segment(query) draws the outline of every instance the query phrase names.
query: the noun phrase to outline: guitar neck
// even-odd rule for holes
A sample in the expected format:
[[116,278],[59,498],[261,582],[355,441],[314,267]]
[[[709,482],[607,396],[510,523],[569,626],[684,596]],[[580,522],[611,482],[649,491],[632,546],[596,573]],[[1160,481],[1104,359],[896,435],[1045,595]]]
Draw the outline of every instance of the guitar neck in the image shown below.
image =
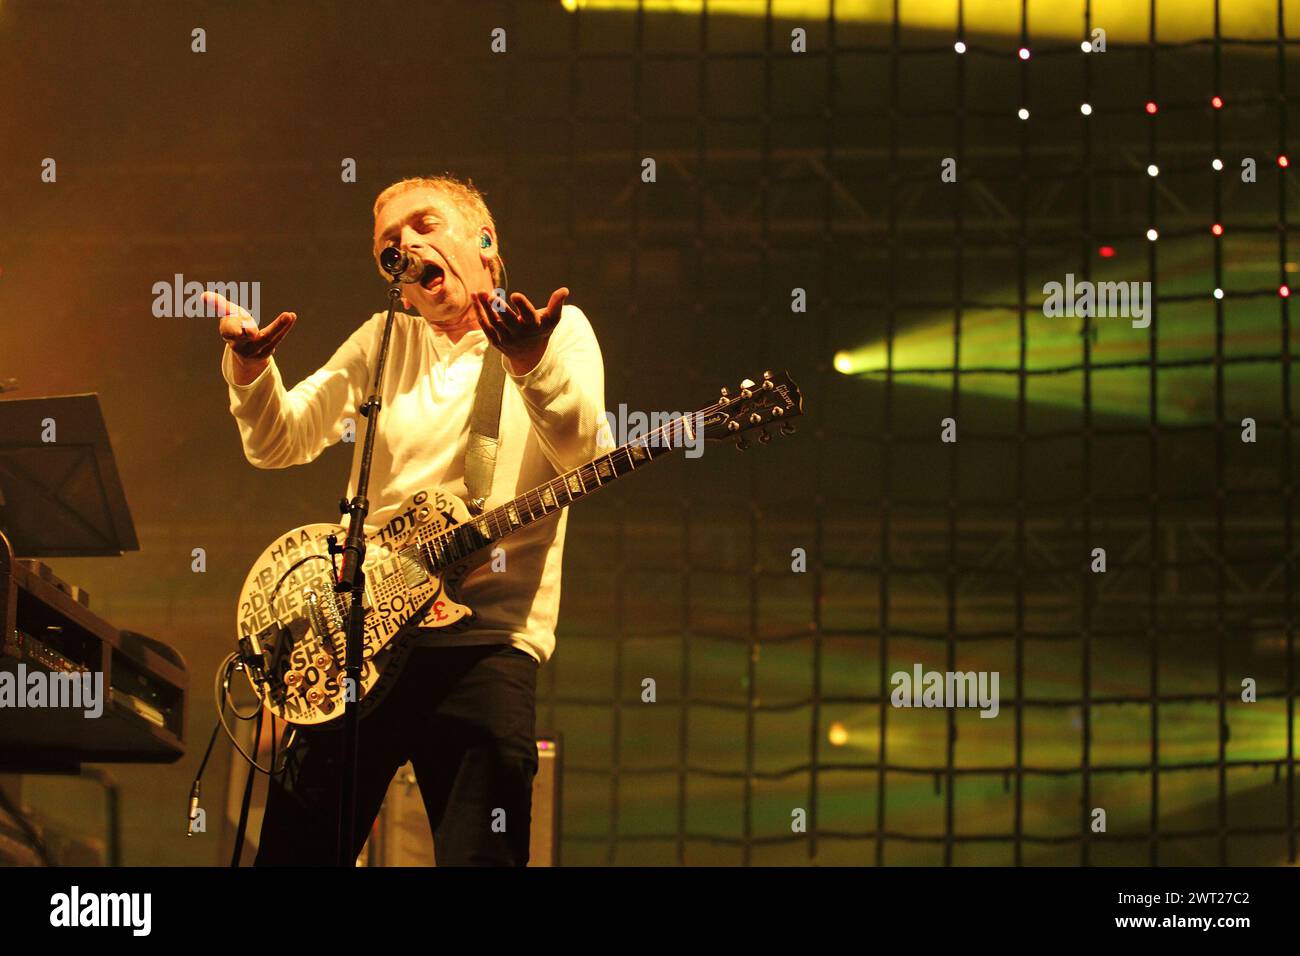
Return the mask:
[[438,573],[474,553],[537,521],[554,514],[571,504],[622,477],[681,447],[684,439],[694,439],[691,421],[700,422],[700,413],[675,420],[648,435],[623,444],[607,454],[596,458],[464,523],[451,528],[419,547],[421,556],[431,572]]

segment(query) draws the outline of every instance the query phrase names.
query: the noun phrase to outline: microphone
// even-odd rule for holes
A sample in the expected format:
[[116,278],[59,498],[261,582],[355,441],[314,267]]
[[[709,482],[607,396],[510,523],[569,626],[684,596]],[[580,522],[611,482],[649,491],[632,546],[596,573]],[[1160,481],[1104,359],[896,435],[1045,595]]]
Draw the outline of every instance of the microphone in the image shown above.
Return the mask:
[[406,252],[395,246],[390,246],[382,250],[379,257],[380,266],[393,280],[405,283],[417,283],[424,274],[425,263],[416,256]]

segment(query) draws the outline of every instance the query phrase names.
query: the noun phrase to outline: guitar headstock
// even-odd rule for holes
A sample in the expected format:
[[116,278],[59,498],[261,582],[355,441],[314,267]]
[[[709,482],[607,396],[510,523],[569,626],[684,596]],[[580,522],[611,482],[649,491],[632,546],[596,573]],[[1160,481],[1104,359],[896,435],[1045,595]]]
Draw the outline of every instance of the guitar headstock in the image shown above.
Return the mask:
[[786,372],[764,371],[758,384],[746,378],[735,390],[723,387],[718,403],[700,412],[702,423],[701,429],[706,439],[716,441],[737,438],[737,446],[741,451],[749,447],[748,434],[757,430],[759,442],[766,443],[771,440],[770,426],[778,426],[782,435],[791,435],[795,429],[792,420],[802,414],[802,396],[797,386]]

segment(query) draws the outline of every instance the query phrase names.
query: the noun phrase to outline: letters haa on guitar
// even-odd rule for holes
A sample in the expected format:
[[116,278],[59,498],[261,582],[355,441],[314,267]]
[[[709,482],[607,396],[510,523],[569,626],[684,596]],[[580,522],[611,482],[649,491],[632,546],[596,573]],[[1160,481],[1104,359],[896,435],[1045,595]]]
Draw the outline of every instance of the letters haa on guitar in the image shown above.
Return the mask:
[[786,373],[764,372],[758,384],[746,379],[732,396],[726,388],[717,402],[626,443],[495,508],[474,516],[462,499],[436,487],[418,491],[406,499],[395,517],[367,539],[362,678],[360,688],[349,688],[345,679],[345,628],[351,595],[334,591],[337,572],[329,545],[347,535],[342,525],[327,523],[308,524],[283,534],[256,559],[243,584],[236,616],[239,657],[253,691],[272,714],[296,726],[326,725],[342,716],[344,700],[361,700],[363,715],[393,682],[409,649],[410,623],[423,620],[422,627],[461,629],[469,626],[475,612],[457,599],[457,588],[472,569],[491,559],[492,546],[517,530],[553,514],[690,441],[736,441],[742,450],[748,446],[747,434],[758,430],[760,444],[771,440],[770,425],[789,435],[803,407],[799,389]]

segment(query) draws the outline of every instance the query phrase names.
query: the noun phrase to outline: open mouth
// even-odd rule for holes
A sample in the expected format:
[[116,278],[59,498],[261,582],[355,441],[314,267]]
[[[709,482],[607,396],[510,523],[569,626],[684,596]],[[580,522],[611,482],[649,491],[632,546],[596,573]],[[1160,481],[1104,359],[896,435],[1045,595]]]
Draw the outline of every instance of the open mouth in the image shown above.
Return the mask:
[[427,291],[435,291],[443,285],[444,275],[443,270],[438,266],[432,263],[427,263],[419,281],[419,285]]

